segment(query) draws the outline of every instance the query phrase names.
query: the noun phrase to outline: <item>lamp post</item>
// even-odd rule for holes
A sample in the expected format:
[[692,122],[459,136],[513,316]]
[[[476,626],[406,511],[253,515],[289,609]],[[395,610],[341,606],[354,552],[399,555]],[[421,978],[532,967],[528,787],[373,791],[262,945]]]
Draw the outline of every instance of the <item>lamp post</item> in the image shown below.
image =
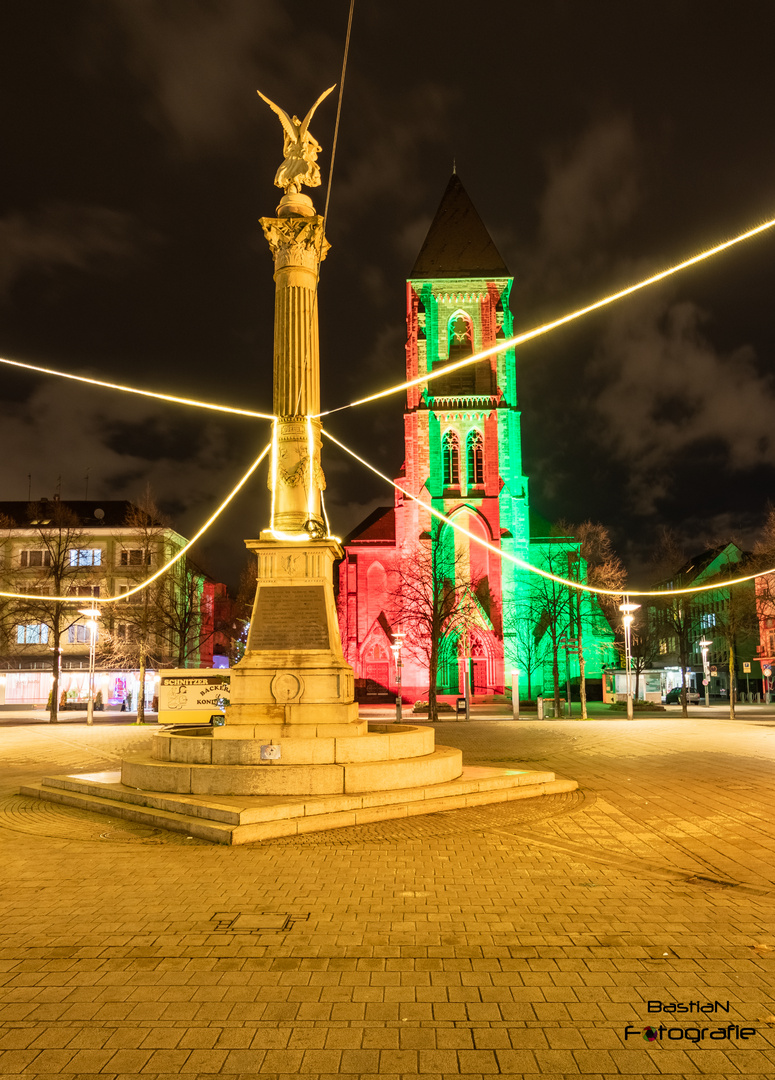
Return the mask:
[[403,642],[404,634],[396,631],[393,635],[393,641],[390,647],[394,657],[396,672],[396,721],[400,723],[402,719],[402,698],[401,693],[402,673],[401,650]]
[[624,596],[624,602],[618,606],[623,615],[623,620],[625,639],[626,676],[627,684],[627,718],[632,721],[634,715],[631,673],[631,629],[634,618],[634,611],[639,609],[640,605],[631,603]]
[[87,705],[87,725],[93,725],[95,665],[98,620],[102,614],[97,607],[86,609],[79,609],[79,613],[88,617],[86,625],[90,628],[89,673],[89,687]]
[[705,692],[705,701],[706,707],[709,707],[709,686],[710,682],[708,660],[708,651],[713,642],[704,638],[698,643],[701,650],[703,667],[703,680]]
[[512,711],[514,720],[519,720],[520,711],[519,688],[519,671],[515,669],[511,671],[512,699]]

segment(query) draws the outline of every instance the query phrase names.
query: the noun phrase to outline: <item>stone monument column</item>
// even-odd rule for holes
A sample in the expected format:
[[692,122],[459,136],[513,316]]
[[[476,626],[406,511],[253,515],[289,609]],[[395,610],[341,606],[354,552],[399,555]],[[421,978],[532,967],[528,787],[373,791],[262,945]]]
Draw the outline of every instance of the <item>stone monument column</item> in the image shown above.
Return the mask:
[[[231,674],[231,701],[223,727],[214,729],[214,737],[264,740],[365,734],[367,722],[358,720],[352,668],[344,661],[333,593],[333,562],[343,555],[338,543],[328,537],[321,511],[321,492],[325,486],[321,463],[319,354],[317,288],[319,266],[329,247],[323,233],[323,219],[316,214],[311,198],[299,190],[301,183],[316,186],[320,183],[316,159],[319,146],[307,130],[314,106],[303,123],[272,104],[285,129],[285,157],[274,182],[285,190],[275,217],[260,220],[274,260],[276,291],[273,364],[274,433],[269,482],[272,506],[269,528],[262,531],[258,540],[245,541],[258,558],[258,581],[245,655]],[[284,742],[283,761],[294,751]]]
[[320,410],[317,286],[319,265],[330,247],[323,234],[323,219],[316,215],[308,195],[285,196],[278,208],[278,218],[261,218],[261,225],[274,257],[276,290],[273,371],[273,407],[276,423],[269,484],[272,495],[271,527],[263,536],[324,536],[326,531],[321,516],[321,491],[326,487],[320,461],[320,421],[315,418]]

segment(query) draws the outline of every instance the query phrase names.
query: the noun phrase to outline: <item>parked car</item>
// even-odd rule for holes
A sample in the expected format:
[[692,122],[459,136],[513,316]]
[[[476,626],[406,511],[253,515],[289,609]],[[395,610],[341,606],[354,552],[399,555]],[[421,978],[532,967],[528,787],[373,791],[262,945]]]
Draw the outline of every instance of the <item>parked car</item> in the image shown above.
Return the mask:
[[[668,692],[664,700],[666,704],[676,704],[681,702],[681,687],[676,687]],[[702,698],[699,692],[687,688],[687,704],[699,704]]]

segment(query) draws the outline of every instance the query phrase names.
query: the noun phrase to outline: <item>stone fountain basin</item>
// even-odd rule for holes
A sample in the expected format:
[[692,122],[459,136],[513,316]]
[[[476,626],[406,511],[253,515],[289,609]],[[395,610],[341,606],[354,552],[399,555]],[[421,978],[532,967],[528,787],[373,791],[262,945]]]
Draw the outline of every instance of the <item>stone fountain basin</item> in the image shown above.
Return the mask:
[[410,725],[374,725],[366,734],[331,738],[279,738],[270,744],[280,748],[280,760],[262,760],[260,739],[214,739],[212,729],[200,728],[159,732],[154,736],[151,755],[133,755],[122,762],[122,784],[141,790],[199,794],[268,794],[287,795],[351,793],[395,789],[451,781],[462,774],[462,754],[458,749],[436,746],[433,728]]

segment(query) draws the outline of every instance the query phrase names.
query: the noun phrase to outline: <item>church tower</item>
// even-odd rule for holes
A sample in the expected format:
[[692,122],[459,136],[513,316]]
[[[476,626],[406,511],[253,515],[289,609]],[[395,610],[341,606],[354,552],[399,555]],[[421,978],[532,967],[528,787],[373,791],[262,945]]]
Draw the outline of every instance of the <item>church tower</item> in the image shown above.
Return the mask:
[[[520,418],[513,347],[408,391],[405,419],[407,489],[430,500],[433,506],[491,544],[527,560],[529,540],[528,484],[522,469]],[[509,306],[512,277],[458,176],[453,173],[407,283],[407,379],[432,372],[512,336],[512,317]],[[480,693],[504,688],[503,598],[514,596],[514,566],[472,541],[466,545],[471,578],[480,581],[481,625],[472,632],[473,640],[460,644],[471,651],[474,689]],[[434,543],[442,543],[426,512],[412,502],[403,508],[404,535],[397,529],[398,546],[430,531]],[[461,661],[447,652],[442,654],[442,681],[455,693],[455,670]]]
[[[440,523],[415,502],[397,492],[394,507],[378,510],[345,540],[346,558],[340,569],[339,614],[344,652],[362,686],[375,693],[395,684],[390,649],[394,618],[397,560],[409,558],[421,545],[476,584],[475,614],[462,638],[451,635],[440,644],[439,692],[457,695],[461,690],[464,659],[470,657],[474,693],[483,694],[502,692],[514,661],[508,648],[516,596],[526,584],[513,564]],[[489,544],[529,560],[528,482],[522,471],[521,434],[513,347],[408,391],[405,415],[405,465],[399,484]],[[407,283],[406,373],[408,381],[490,347],[513,335],[509,300],[513,279],[457,174],[452,175]],[[427,693],[427,674],[406,654],[403,685],[408,697]]]
[[[563,683],[580,680],[582,653],[587,677],[600,682],[603,664],[614,662],[613,634],[595,598],[520,569],[474,539],[562,578],[585,581],[586,567],[576,538],[558,535],[539,515],[531,514],[522,460],[521,417],[517,393],[515,349],[507,346],[488,357],[408,389],[405,413],[405,464],[397,484],[464,528],[471,538],[438,521],[423,507],[397,490],[393,506],[377,510],[344,540],[345,558],[339,569],[338,615],[345,659],[353,666],[361,699],[386,697],[397,685],[391,649],[401,625],[400,580],[409,561],[428,562],[465,602],[465,616],[438,635],[438,693],[456,696],[462,691],[464,667],[469,661],[473,692],[480,696],[501,693],[518,670],[522,696],[555,691],[562,671]],[[452,175],[407,283],[406,380],[420,379],[514,336],[509,301],[513,279],[456,173]],[[429,665],[405,648],[402,688],[405,701],[426,697]]]

